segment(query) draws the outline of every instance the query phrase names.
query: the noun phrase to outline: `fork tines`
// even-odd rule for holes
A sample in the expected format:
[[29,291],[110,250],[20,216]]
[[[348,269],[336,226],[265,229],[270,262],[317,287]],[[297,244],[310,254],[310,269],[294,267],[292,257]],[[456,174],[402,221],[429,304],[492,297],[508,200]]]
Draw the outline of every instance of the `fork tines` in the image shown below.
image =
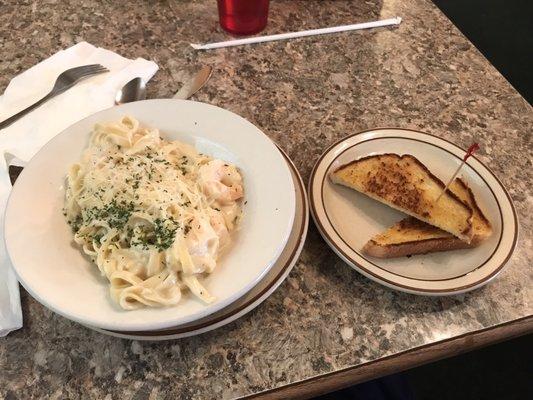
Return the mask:
[[105,67],[99,64],[92,64],[90,65],[86,65],[73,68],[69,70],[74,73],[85,74],[90,74],[102,72],[108,72],[109,70]]

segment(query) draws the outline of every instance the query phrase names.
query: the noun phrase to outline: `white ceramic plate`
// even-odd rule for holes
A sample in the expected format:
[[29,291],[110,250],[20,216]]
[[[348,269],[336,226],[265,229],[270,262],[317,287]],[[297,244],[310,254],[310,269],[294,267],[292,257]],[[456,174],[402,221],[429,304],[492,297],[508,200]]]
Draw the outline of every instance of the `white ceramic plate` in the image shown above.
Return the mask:
[[168,329],[156,331],[134,332],[126,332],[110,331],[89,327],[103,333],[122,338],[138,340],[147,340],[154,341],[176,339],[201,334],[223,326],[241,317],[255,308],[265,300],[278,288],[288,275],[298,259],[304,245],[307,232],[309,217],[309,207],[303,182],[297,170],[288,157],[286,157],[293,176],[296,198],[296,209],[293,227],[288,241],[285,248],[275,264],[260,282],[254,288],[239,299],[221,310],[207,317],[193,322]]
[[[242,296],[255,286],[273,265],[284,248],[293,225],[295,206],[294,186],[287,163],[271,140],[255,126],[237,115],[217,107],[197,102],[178,100],[149,100],[114,107],[91,116],[73,125],[51,140],[30,162],[20,175],[12,191],[6,211],[5,228],[6,245],[14,268],[22,285],[41,303],[56,312],[77,322],[105,329],[120,330],[143,330],[162,329],[193,321],[216,312]],[[77,161],[87,144],[92,127],[97,122],[116,120],[124,115],[132,115],[146,125],[159,128],[163,137],[188,142],[202,152],[234,163],[241,169],[244,179],[246,204],[241,228],[236,234],[231,249],[223,256],[214,272],[203,280],[206,287],[217,298],[213,304],[206,305],[189,294],[175,307],[143,309],[123,312],[109,297],[109,284],[73,243],[72,234],[62,214],[64,191],[64,177],[69,165]]]
[[510,197],[496,176],[475,157],[470,158],[459,175],[465,179],[471,187],[481,208],[493,226],[493,235],[477,248],[390,259],[379,259],[364,255],[359,251],[370,238],[406,216],[381,203],[348,188],[333,184],[327,177],[330,172],[341,165],[364,156],[385,153],[412,154],[428,167],[440,180],[447,181],[460,163],[466,152],[450,142],[421,132],[399,129],[376,129],[352,135],[334,144],[321,156],[312,173],[309,185],[310,206],[313,217],[324,239],[347,263],[366,276],[389,287],[411,293],[429,295],[449,295],[468,291],[484,285],[497,275],[513,252],[518,237],[518,224],[516,214]]

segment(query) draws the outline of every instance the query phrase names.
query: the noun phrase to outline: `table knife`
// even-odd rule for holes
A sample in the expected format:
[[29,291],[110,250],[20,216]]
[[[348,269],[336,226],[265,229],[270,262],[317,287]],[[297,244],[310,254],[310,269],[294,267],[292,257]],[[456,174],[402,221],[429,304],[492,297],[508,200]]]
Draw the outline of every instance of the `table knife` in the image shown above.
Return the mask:
[[202,88],[209,79],[212,73],[212,67],[208,66],[205,66],[189,80],[183,86],[173,97],[175,99],[188,99],[200,89]]

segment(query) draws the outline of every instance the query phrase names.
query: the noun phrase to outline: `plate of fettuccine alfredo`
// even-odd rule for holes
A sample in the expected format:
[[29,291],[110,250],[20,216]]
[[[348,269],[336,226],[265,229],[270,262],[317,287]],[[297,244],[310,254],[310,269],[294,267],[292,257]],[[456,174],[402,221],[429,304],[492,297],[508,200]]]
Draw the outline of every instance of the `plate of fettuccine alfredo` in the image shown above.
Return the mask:
[[295,212],[294,186],[287,164],[273,143],[256,127],[244,119],[228,111],[198,102],[174,100],[150,100],[123,105],[105,110],[76,123],[58,135],[42,148],[19,176],[8,202],[5,223],[6,246],[15,271],[21,283],[32,296],[52,310],[77,322],[99,328],[128,331],[162,329],[190,322],[215,312],[240,298],[255,286],[274,264],[287,242]]

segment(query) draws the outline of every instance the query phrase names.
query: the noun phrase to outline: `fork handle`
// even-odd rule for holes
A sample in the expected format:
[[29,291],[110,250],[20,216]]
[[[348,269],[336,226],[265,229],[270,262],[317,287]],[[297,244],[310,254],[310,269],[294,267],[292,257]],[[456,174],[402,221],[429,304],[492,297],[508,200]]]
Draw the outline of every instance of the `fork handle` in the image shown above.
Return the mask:
[[0,124],[0,130],[6,128],[19,119],[44,103],[56,95],[58,94],[54,92],[51,92],[33,104],[3,121]]

